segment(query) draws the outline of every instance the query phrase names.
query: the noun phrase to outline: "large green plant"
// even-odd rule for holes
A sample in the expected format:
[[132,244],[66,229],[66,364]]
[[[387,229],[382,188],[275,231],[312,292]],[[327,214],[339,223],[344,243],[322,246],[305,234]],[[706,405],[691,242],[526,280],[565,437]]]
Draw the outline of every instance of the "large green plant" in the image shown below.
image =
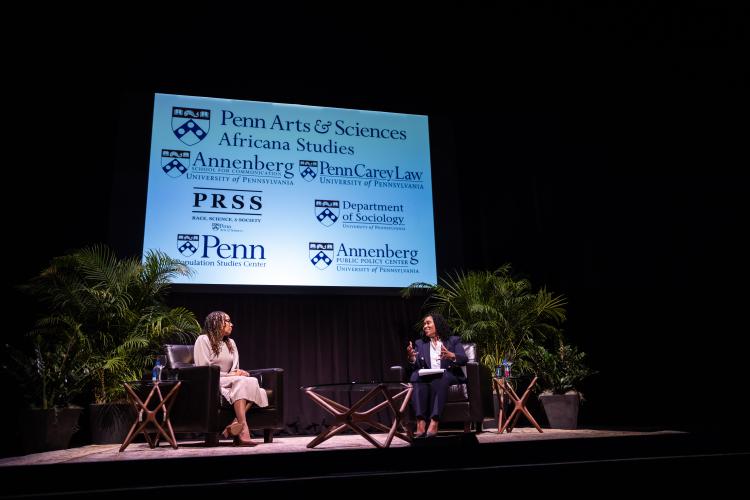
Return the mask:
[[143,371],[152,365],[154,356],[166,340],[190,341],[199,333],[200,327],[193,313],[183,308],[170,308],[164,303],[171,279],[179,275],[188,275],[192,272],[180,262],[159,251],[148,251],[142,261],[136,258],[119,259],[108,247],[99,245],[79,250],[54,259],[26,288],[43,303],[49,314],[38,323],[61,338],[75,338],[76,362],[75,370],[85,369],[96,403],[108,403],[121,399],[125,396],[123,382],[141,378]]
[[528,280],[512,277],[510,264],[506,264],[494,271],[458,271],[441,279],[437,285],[418,283],[412,285],[403,292],[407,297],[416,289],[428,289],[429,296],[425,304],[426,309],[435,309],[446,317],[454,331],[467,341],[477,342],[481,363],[492,370],[504,360],[513,361],[513,370],[522,373],[529,371],[533,368],[529,354],[530,347],[550,337],[560,336],[559,326],[566,318],[564,298],[548,292],[543,288],[535,292]]
[[24,338],[25,345],[21,346],[4,345],[6,352],[4,356],[4,372],[15,380],[22,389],[22,394],[31,408],[45,409],[62,408],[69,406],[84,390],[89,377],[86,352],[83,348],[86,343],[82,336],[82,332],[73,325],[58,325],[58,320],[53,319],[49,321],[43,321]]
[[548,391],[554,394],[564,394],[570,391],[578,392],[580,383],[587,377],[597,372],[585,365],[585,353],[579,351],[576,347],[566,344],[560,339],[550,351],[543,345],[535,345],[530,351],[535,370],[539,377],[538,387],[543,391]]

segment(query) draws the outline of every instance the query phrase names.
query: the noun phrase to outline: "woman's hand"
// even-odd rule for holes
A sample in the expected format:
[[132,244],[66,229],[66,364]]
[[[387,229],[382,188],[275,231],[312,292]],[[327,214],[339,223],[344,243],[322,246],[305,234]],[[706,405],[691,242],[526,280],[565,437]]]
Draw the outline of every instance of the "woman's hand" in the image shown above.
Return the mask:
[[455,353],[453,353],[447,350],[444,345],[441,345],[441,350],[440,355],[441,359],[446,359],[455,361],[456,357]]
[[407,355],[410,363],[414,363],[416,361],[417,351],[413,348],[412,343],[410,340],[408,347],[407,345]]
[[239,369],[236,370],[230,373],[230,375],[239,376],[249,376],[249,373],[246,371]]

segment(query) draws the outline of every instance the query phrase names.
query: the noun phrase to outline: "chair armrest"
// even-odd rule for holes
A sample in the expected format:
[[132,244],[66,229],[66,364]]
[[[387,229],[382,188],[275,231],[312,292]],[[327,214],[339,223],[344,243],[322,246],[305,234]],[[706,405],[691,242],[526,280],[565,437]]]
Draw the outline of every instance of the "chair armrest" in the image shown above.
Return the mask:
[[269,397],[269,405],[274,406],[280,406],[283,402],[284,370],[281,368],[265,368],[261,369],[249,370],[249,375],[258,379],[259,385],[266,390]]
[[218,425],[218,409],[221,405],[220,378],[219,366],[213,366],[200,366],[184,367],[177,370],[178,380],[183,382],[175,402],[172,413],[173,424],[177,427],[187,427],[205,429],[215,429]]
[[481,422],[484,416],[481,393],[480,372],[480,365],[476,362],[469,362],[466,364],[467,374],[467,382],[466,382],[468,397],[470,403],[471,419],[475,422]]
[[216,365],[210,366],[196,366],[184,367],[177,370],[178,380],[189,382],[188,386],[190,386],[192,392],[198,393],[203,391],[207,391],[214,395],[218,394],[220,398],[219,386],[220,374],[220,368]]

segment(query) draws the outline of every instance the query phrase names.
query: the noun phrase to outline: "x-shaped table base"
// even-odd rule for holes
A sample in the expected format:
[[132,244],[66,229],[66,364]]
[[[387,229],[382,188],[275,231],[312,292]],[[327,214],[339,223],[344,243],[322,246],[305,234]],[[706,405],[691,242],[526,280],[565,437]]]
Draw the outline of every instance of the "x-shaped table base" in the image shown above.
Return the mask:
[[[378,448],[388,448],[395,436],[407,442],[412,442],[408,432],[402,423],[402,418],[410,400],[413,387],[409,384],[403,384],[403,390],[392,396],[386,391],[386,384],[378,384],[369,391],[349,408],[315,392],[315,387],[306,388],[305,393],[317,404],[324,409],[334,417],[334,422],[309,443],[307,447],[312,448],[347,429],[351,429]],[[390,428],[375,420],[375,415],[384,408],[390,408],[393,413],[393,421]],[[368,426],[389,433],[384,443],[378,441],[362,427]],[[356,410],[378,395],[382,395],[385,400],[365,411],[360,412]],[[401,404],[397,406],[399,399]]]
[[[506,430],[509,434],[513,429],[520,415],[523,414],[540,433],[544,432],[525,406],[532,389],[537,381],[537,377],[535,376],[520,399],[511,384],[504,378],[493,378],[493,384],[499,404],[498,429],[499,434]],[[508,417],[503,420],[505,393],[514,404],[514,408]]]
[[[124,386],[129,395],[137,413],[137,417],[119,451],[124,451],[138,433],[142,432],[151,448],[155,448],[162,435],[174,449],[178,448],[171,423],[169,419],[169,412],[181,385],[178,380],[164,398],[161,392],[158,382],[154,382],[145,402],[139,397],[129,384],[125,383]],[[157,395],[159,402],[153,410],[147,408],[153,396]],[[147,424],[151,424],[157,429],[153,436],[146,430]],[[162,412],[162,425],[157,419],[159,410]]]

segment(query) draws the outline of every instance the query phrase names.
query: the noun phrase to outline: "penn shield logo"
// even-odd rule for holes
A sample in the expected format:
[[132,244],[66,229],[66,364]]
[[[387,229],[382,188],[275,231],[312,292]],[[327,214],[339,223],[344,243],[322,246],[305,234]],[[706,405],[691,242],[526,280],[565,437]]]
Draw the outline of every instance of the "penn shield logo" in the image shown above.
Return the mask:
[[315,216],[318,221],[325,226],[328,227],[336,223],[339,218],[339,214],[340,202],[337,200],[315,200]]
[[207,135],[210,128],[210,110],[192,108],[172,107],[172,129],[176,137],[185,144],[189,146],[195,145],[204,139]]
[[309,242],[309,251],[310,261],[317,269],[325,269],[332,263],[333,259],[334,246],[333,243],[321,242]]
[[178,250],[182,255],[186,257],[190,257],[198,251],[199,241],[199,235],[195,234],[177,234],[177,244]]
[[299,169],[301,177],[305,180],[309,182],[313,181],[317,177],[318,161],[312,160],[299,160]]
[[187,172],[190,160],[190,152],[188,151],[161,149],[162,169],[165,174],[173,178],[177,178]]

